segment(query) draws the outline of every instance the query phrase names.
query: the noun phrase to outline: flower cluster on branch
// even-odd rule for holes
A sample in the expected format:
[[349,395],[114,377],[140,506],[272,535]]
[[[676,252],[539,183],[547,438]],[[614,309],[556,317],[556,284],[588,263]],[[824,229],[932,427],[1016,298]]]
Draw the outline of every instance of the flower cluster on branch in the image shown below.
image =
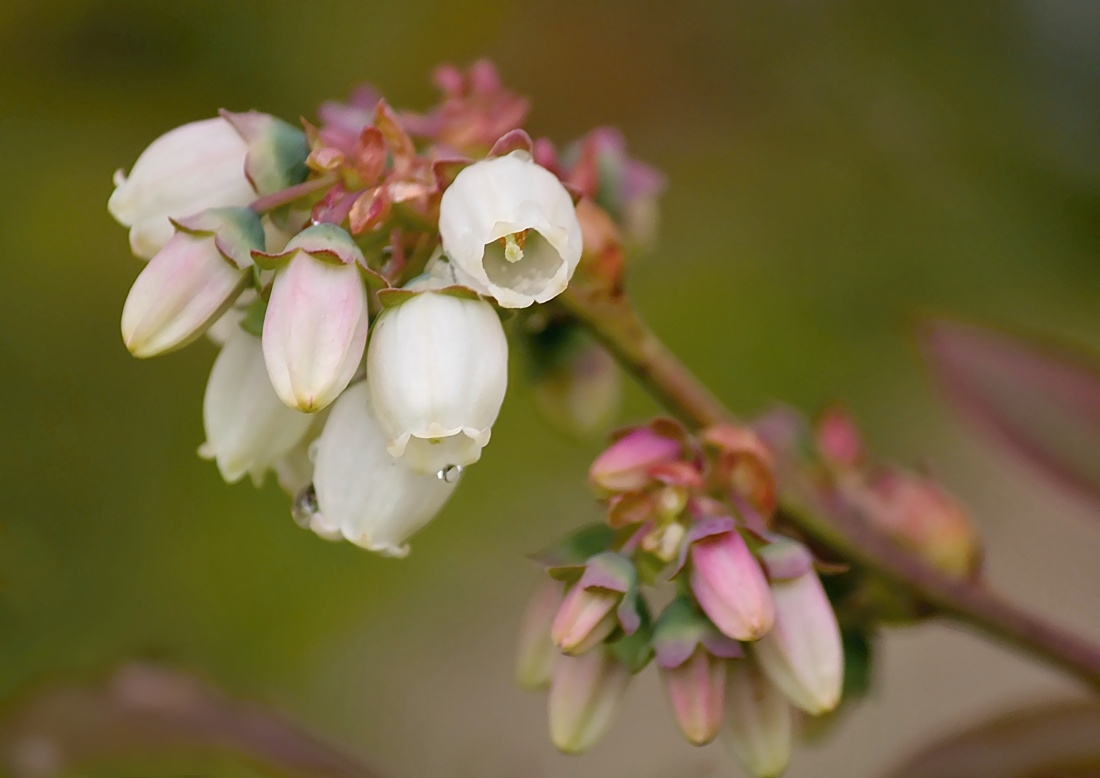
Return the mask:
[[270,470],[294,497],[294,518],[327,539],[344,539],[386,555],[403,556],[407,538],[440,511],[466,467],[478,461],[503,402],[508,378],[508,340],[501,320],[514,310],[522,311],[521,337],[531,342],[542,330],[532,312],[565,290],[599,227],[602,249],[622,243],[663,186],[658,173],[626,157],[621,138],[610,130],[597,130],[560,156],[547,139],[533,140],[522,129],[528,102],[504,87],[489,62],[478,62],[465,73],[446,65],[435,74],[444,99],[425,113],[397,112],[369,86],[358,89],[347,102],[326,102],[319,110],[320,122],[299,129],[265,113],[229,113],[176,128],[151,143],[126,175],[118,172],[108,209],[129,231],[134,255],[148,260],[125,302],[122,318],[122,339],[134,356],[149,357],[179,349],[205,334],[221,347],[205,391],[203,456],[214,460],[228,483],[249,475],[258,484]]

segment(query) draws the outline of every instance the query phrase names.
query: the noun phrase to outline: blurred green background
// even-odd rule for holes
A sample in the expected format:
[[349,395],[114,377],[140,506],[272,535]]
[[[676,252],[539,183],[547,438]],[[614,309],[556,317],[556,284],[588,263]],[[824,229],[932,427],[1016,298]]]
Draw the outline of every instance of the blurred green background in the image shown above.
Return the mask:
[[[598,513],[582,479],[599,441],[568,441],[540,419],[518,372],[486,454],[444,513],[414,541],[411,557],[398,563],[320,540],[294,526],[278,487],[227,486],[194,452],[202,440],[200,399],[215,349],[207,343],[146,363],[129,358],[117,331],[121,304],[140,267],[105,208],[113,173],[169,128],[225,108],[313,118],[317,104],[370,80],[398,107],[423,108],[435,100],[429,77],[438,62],[493,57],[509,85],[533,98],[530,130],[565,143],[598,124],[618,125],[635,153],[668,174],[657,252],[631,269],[630,287],[655,329],[737,410],[749,413],[778,398],[811,409],[838,397],[850,404],[879,454],[929,464],[973,509],[989,539],[991,576],[1023,601],[1100,638],[1100,538],[1083,507],[1019,474],[954,425],[925,381],[910,335],[917,316],[935,310],[1011,324],[1100,350],[1100,8],[1089,0],[926,2],[783,0],[775,2],[432,2],[41,2],[6,0],[0,7],[0,249],[0,398],[4,410],[0,454],[0,695],[5,700],[42,679],[91,678],[130,656],[166,657],[238,694],[271,703],[399,776],[653,776],[733,774],[732,762],[717,745],[700,751],[680,743],[652,675],[639,683],[612,735],[585,758],[558,757],[544,738],[543,698],[512,687],[512,632],[537,571],[523,556]],[[931,736],[1005,705],[1074,689],[1057,675],[948,629],[930,626],[891,635],[884,645],[877,692],[826,741],[796,755],[791,776],[874,776]],[[620,423],[657,412],[641,392],[629,386]],[[195,773],[226,775],[244,767],[198,763]]]

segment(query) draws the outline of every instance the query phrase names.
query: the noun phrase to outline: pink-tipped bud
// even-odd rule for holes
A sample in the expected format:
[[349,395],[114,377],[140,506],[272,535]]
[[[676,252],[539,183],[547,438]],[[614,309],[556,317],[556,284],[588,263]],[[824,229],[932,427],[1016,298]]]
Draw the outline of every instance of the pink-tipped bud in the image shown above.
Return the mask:
[[628,668],[616,660],[608,650],[602,648],[579,656],[562,656],[557,660],[548,698],[548,714],[551,742],[564,753],[577,754],[590,748],[609,730],[631,677]]
[[723,743],[754,778],[774,778],[783,772],[789,760],[792,742],[792,721],[791,710],[786,698],[751,660],[730,662],[726,690],[726,726],[723,731]]
[[743,657],[742,649],[737,642],[719,633],[687,598],[679,598],[667,606],[656,624],[652,641],[657,661],[677,723],[687,740],[696,745],[705,745],[718,734],[723,718],[727,662]]
[[793,704],[812,715],[819,715],[834,709],[839,704],[843,683],[844,661],[840,630],[830,602],[814,569],[809,551],[795,541],[783,538],[769,545],[761,553],[770,574],[772,595],[776,616],[773,628],[753,646],[755,655],[765,673]]
[[529,689],[540,689],[549,685],[556,659],[560,653],[551,638],[551,627],[562,603],[563,598],[561,581],[545,580],[530,600],[521,625],[517,655],[516,676],[519,685]]
[[588,651],[611,634],[617,625],[615,609],[621,597],[620,593],[594,587],[586,589],[576,585],[566,596],[553,623],[551,635],[554,644],[564,652],[570,654],[579,654]]
[[712,741],[718,734],[723,718],[726,670],[726,660],[715,657],[702,648],[698,648],[682,665],[661,672],[678,726],[687,740],[695,745],[704,745]]
[[275,276],[263,326],[262,346],[271,382],[281,400],[290,407],[313,413],[329,405],[348,385],[362,361],[368,333],[368,311],[366,290],[359,268],[364,262],[361,252],[348,234],[335,225],[320,224],[307,229],[290,241],[279,260],[288,259]]
[[637,572],[628,558],[616,553],[608,552],[597,555],[589,560],[580,579],[567,593],[552,625],[551,636],[555,645],[567,654],[582,654],[592,649],[610,635],[621,622],[625,632],[630,635],[638,628],[640,620],[636,607]]
[[688,534],[691,590],[703,611],[723,634],[740,641],[756,641],[767,633],[774,621],[774,608],[766,580],[759,564],[731,519],[722,517],[704,519],[696,524]]
[[651,483],[650,470],[655,466],[677,460],[684,451],[683,443],[673,435],[665,434],[665,430],[650,426],[636,428],[619,438],[594,460],[589,472],[589,481],[599,492],[610,493],[634,491],[645,487]]
[[124,342],[134,356],[145,358],[168,352],[186,345],[199,336],[226,311],[251,280],[250,251],[263,246],[263,231],[257,216],[244,209],[215,209],[176,225],[178,231],[150,261],[136,279],[123,307],[121,329]]

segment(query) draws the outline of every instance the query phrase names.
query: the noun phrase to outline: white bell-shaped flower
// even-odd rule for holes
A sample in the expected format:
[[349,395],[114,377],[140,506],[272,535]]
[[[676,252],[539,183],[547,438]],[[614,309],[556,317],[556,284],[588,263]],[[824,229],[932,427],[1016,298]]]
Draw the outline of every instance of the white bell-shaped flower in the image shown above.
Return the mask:
[[276,272],[263,325],[263,349],[271,381],[278,395],[288,406],[307,411],[317,411],[331,403],[349,383],[361,364],[369,327],[367,293],[360,271],[363,261],[362,254],[349,235],[333,225],[323,224],[308,228],[290,241],[280,258],[288,258],[287,263]]
[[389,452],[420,473],[436,473],[450,466],[465,466],[477,461],[489,438],[507,388],[507,341],[500,321],[491,304],[472,297],[461,297],[447,292],[425,291],[382,313],[376,322],[367,356],[367,376],[375,411],[387,437]]
[[239,132],[225,118],[217,117],[180,126],[159,137],[142,152],[127,177],[120,171],[115,174],[115,189],[108,201],[108,210],[119,223],[130,228],[130,244],[135,255],[147,259],[157,253],[173,237],[173,227],[169,219],[186,217],[211,207],[245,207],[257,196],[246,175],[245,164],[249,146]]
[[322,537],[331,538],[338,534],[355,544],[387,556],[400,557],[408,554],[407,539],[431,520],[441,509],[455,488],[462,469],[452,468],[439,474],[422,475],[404,467],[387,452],[385,435],[374,415],[367,384],[359,383],[348,388],[333,405],[316,447],[314,458],[314,493],[317,513],[310,518],[309,526]]
[[235,332],[230,333],[213,366],[204,395],[203,416],[206,440],[199,450],[200,456],[215,460],[222,476],[228,483],[235,483],[248,473],[256,484],[261,483],[265,472],[295,447],[308,431],[313,417],[285,406],[276,394],[269,381],[259,339],[237,327]]
[[525,151],[515,151],[507,155],[477,162],[462,170],[441,197],[439,225],[443,249],[458,268],[461,283],[496,300],[504,308],[522,308],[551,299],[564,291],[576,268],[582,252],[582,234],[570,194],[554,174],[535,163]]

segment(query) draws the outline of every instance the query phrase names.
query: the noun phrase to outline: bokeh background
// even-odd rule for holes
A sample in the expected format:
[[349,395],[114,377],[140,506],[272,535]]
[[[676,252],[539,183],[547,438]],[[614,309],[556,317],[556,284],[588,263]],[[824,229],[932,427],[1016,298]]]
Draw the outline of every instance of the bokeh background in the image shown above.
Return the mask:
[[[1008,465],[949,418],[922,372],[911,327],[926,312],[947,312],[1020,327],[1100,351],[1100,6],[1089,0],[902,2],[820,0],[640,2],[636,0],[324,2],[6,0],[0,7],[0,495],[0,698],[10,701],[43,680],[96,678],[127,657],[159,657],[181,664],[245,698],[267,702],[398,776],[717,776],[737,773],[720,745],[697,751],[680,742],[652,672],[637,683],[611,736],[585,757],[560,757],[545,739],[544,698],[512,686],[513,629],[538,572],[523,556],[598,514],[582,479],[600,441],[565,438],[540,419],[519,370],[486,454],[448,507],[399,563],[320,540],[294,526],[278,487],[224,486],[212,464],[200,460],[202,391],[215,348],[206,343],[146,363],[129,358],[117,333],[121,304],[141,265],[128,255],[125,233],[105,212],[112,174],[166,129],[225,108],[313,118],[317,104],[370,80],[397,106],[421,109],[435,100],[429,73],[438,62],[494,58],[509,84],[533,98],[532,131],[565,142],[602,123],[622,127],[632,152],[668,174],[657,252],[631,269],[630,287],[654,327],[737,411],[752,412],[779,398],[810,410],[839,397],[853,409],[879,454],[930,465],[971,507],[987,539],[990,578],[1033,608],[1100,639],[1100,532],[1086,508]],[[929,739],[1009,707],[1077,693],[1073,682],[955,628],[928,625],[890,633],[881,644],[875,691],[823,741],[796,753],[790,776],[877,776]],[[222,760],[143,764],[127,774],[251,774],[243,763]],[[620,423],[657,412],[641,391],[627,387]]]

